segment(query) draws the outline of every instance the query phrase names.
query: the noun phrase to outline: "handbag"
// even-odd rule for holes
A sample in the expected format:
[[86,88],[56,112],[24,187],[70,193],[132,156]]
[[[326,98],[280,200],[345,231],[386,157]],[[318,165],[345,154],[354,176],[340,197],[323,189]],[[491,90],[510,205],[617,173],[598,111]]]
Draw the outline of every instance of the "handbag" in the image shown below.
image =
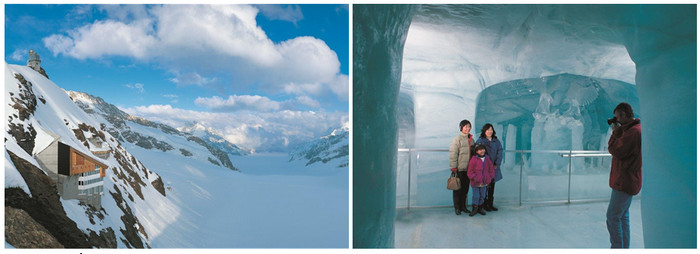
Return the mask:
[[460,189],[461,188],[461,184],[460,180],[457,176],[455,172],[452,172],[450,177],[448,178],[447,183],[447,189],[455,191]]

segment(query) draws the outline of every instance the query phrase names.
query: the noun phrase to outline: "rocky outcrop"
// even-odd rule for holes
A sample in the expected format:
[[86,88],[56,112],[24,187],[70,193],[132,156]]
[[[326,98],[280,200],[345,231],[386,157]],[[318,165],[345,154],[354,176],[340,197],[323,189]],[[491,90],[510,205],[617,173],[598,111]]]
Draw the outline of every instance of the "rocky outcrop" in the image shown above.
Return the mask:
[[[67,248],[91,248],[93,246],[89,240],[89,236],[84,233],[78,228],[76,223],[69,218],[66,214],[57,192],[55,182],[46,175],[38,168],[29,162],[20,158],[10,151],[7,151],[13,163],[24,179],[32,195],[31,197],[20,188],[5,188],[5,206],[25,211],[33,220],[42,226],[62,245]],[[111,247],[109,246],[94,246],[97,247]],[[110,240],[105,240],[101,242],[106,242]]]
[[298,160],[307,160],[306,166],[313,164],[317,162],[327,163],[334,160],[339,160],[340,164],[336,167],[344,167],[348,166],[348,160],[342,160],[341,158],[349,156],[349,146],[348,142],[349,138],[349,134],[348,129],[339,129],[334,131],[329,135],[314,141],[305,143],[297,147],[291,152],[289,161]]
[[143,148],[147,149],[151,149],[155,148],[164,152],[175,149],[173,146],[166,142],[160,141],[153,137],[149,136],[144,136],[139,133],[131,131],[122,131],[121,136],[128,142],[136,145]]
[[[140,231],[147,239],[147,236],[143,230],[143,226],[141,225],[133,214],[130,208],[127,203],[123,200],[121,191],[115,186],[114,191],[109,191],[109,193],[114,199],[118,206],[122,211],[125,214],[120,218],[126,227],[126,229],[120,229],[121,233],[127,238],[125,239],[121,239],[126,246],[130,248],[145,248],[141,239],[138,234]],[[140,230],[135,229],[138,227]]]
[[163,184],[162,179],[163,178],[159,177],[157,179],[152,182],[151,183],[154,188],[164,196],[166,196],[164,182]]
[[10,104],[16,112],[8,116],[8,133],[15,138],[19,146],[29,154],[31,155],[35,144],[34,140],[37,134],[31,123],[25,123],[24,121],[32,115],[36,109],[37,104],[37,100],[32,88],[32,83],[28,81],[21,74],[16,73],[14,77],[18,82],[17,84],[19,91],[17,95],[9,91],[11,103]]
[[179,149],[182,155],[188,157],[192,156],[193,154],[189,151],[185,149],[181,148]]
[[50,232],[32,218],[26,211],[8,206],[5,206],[5,236],[6,242],[17,248],[63,248],[64,246],[53,237]]
[[[214,162],[209,160],[212,164],[226,167],[238,171],[233,165],[228,154],[239,155],[246,154],[238,147],[226,141],[222,138],[215,142],[209,142],[189,133],[181,131],[170,126],[127,114],[115,106],[106,102],[102,98],[79,92],[69,91],[68,94],[75,103],[84,111],[89,114],[102,116],[112,126],[105,126],[101,128],[121,142],[127,142],[146,149],[157,149],[165,152],[176,149],[173,145],[165,141],[160,140],[152,136],[146,135],[132,130],[126,122],[128,121],[143,126],[158,129],[166,134],[174,135],[184,137],[189,141],[196,143],[206,148],[218,161]],[[192,156],[192,152],[179,148],[180,152],[185,156]]]
[[40,66],[40,70],[38,72],[42,75],[48,79],[49,79],[48,75],[45,70],[41,67]]
[[[209,150],[217,159],[219,159],[224,167],[226,167],[236,171],[240,171],[235,167],[233,166],[227,154],[220,150],[219,150],[212,146],[207,143],[198,137],[194,136],[191,136],[186,139],[189,141],[193,141],[203,146]],[[211,163],[220,166],[222,166],[216,162],[215,162],[210,158],[208,158]]]

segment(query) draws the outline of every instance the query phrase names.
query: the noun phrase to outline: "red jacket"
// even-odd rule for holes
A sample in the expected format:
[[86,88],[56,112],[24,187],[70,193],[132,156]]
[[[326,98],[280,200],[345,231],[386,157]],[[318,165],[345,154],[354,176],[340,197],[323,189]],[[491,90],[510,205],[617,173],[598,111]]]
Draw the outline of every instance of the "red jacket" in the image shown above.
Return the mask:
[[641,139],[641,129],[640,118],[635,120],[620,127],[613,132],[608,142],[608,150],[612,156],[611,171],[609,181],[609,186],[613,189],[621,191],[634,196],[640,192],[642,183],[642,162]]
[[490,184],[490,183],[494,177],[495,171],[492,163],[488,156],[486,156],[483,162],[477,155],[473,155],[468,165],[468,171],[467,173],[470,180],[470,185],[473,187],[478,187]]

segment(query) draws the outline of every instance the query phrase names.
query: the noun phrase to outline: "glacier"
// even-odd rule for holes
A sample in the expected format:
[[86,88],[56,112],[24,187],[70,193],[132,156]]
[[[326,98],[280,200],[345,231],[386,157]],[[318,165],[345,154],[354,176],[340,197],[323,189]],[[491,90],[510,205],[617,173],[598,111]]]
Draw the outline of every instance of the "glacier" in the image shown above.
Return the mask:
[[[588,79],[632,84],[639,100],[634,109],[643,121],[643,137],[644,180],[641,201],[645,248],[696,248],[697,182],[696,162],[697,78],[696,5],[354,5],[353,99],[354,133],[353,181],[354,187],[353,246],[358,247],[392,247],[396,201],[397,144],[407,144],[411,147],[445,148],[446,143],[439,141],[455,134],[460,119],[472,119],[474,135],[484,122],[504,119],[487,119],[479,115],[478,96],[497,84],[516,80],[553,79],[566,73]],[[541,149],[563,140],[566,146],[598,150],[608,134],[603,127],[586,130],[585,126],[596,127],[612,116],[613,107],[597,109],[572,122],[592,99],[582,98],[573,104],[556,104],[562,100],[541,93],[532,104],[541,108],[515,110],[515,114],[529,117],[535,132],[520,142],[532,149]],[[667,152],[660,148],[672,141],[678,152]],[[562,96],[569,99],[588,94],[580,91]],[[622,95],[611,100],[629,100],[634,105],[634,98]],[[587,130],[599,137],[583,137]],[[518,141],[513,142],[507,149],[516,149]],[[509,127],[501,127],[501,133],[509,133]],[[551,120],[559,120],[563,124],[551,125]],[[600,101],[601,106],[618,103]],[[673,216],[663,215],[669,210],[675,211]],[[533,139],[540,136],[545,133],[545,140]],[[581,138],[570,138],[575,131]]]

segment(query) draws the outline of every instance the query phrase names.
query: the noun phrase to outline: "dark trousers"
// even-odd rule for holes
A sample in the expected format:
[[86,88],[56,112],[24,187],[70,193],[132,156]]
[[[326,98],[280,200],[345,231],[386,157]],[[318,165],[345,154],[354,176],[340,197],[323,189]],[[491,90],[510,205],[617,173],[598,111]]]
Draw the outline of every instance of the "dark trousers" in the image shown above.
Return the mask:
[[492,180],[488,187],[486,198],[484,202],[486,204],[492,204],[493,200],[493,195],[495,188],[495,181]]
[[458,209],[466,208],[467,202],[467,196],[469,189],[469,179],[467,176],[467,172],[465,171],[458,171],[457,174],[460,180],[461,186],[459,190],[453,191],[453,201],[455,210],[460,210]]

